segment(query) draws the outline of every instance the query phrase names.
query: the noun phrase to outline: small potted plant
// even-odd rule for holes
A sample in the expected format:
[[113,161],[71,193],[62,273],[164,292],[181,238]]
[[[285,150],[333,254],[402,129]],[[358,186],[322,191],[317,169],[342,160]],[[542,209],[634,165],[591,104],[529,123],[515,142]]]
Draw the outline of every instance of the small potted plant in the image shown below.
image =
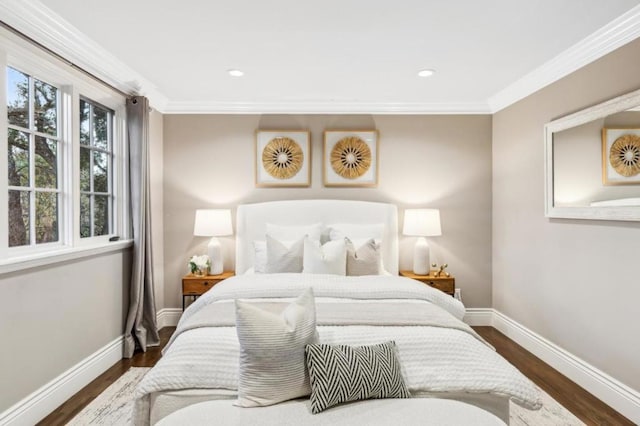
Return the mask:
[[208,275],[211,265],[211,263],[208,255],[195,255],[190,258],[189,264],[190,270],[193,275],[200,276],[204,276]]

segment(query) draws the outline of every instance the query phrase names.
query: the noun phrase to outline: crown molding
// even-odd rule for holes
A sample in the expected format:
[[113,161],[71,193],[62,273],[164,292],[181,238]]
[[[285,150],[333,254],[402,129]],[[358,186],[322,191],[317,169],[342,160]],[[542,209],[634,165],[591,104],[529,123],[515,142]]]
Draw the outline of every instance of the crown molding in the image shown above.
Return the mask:
[[170,114],[487,114],[491,113],[489,106],[485,102],[471,103],[403,103],[381,102],[326,102],[322,101],[312,102],[232,102],[170,101],[165,106],[163,113]]
[[514,82],[489,98],[488,103],[492,113],[497,112],[545,87],[630,42],[640,37],[640,5],[620,16],[544,64]]
[[456,103],[325,102],[227,102],[205,101],[171,101],[152,83],[77,29],[38,0],[1,0],[0,5],[0,15],[6,24],[27,35],[79,67],[84,69],[125,93],[132,95],[143,95],[149,98],[151,105],[163,114],[259,114],[264,113],[281,114],[493,114],[596,60],[640,36],[640,5],[635,7],[552,59],[490,97],[486,102]]
[[121,91],[130,95],[143,95],[149,98],[151,104],[160,110],[167,104],[167,97],[159,91],[155,85],[122,62],[118,58],[88,37],[39,1],[13,0],[3,0],[0,4],[0,14],[3,22],[21,32],[54,52],[73,64],[85,70]]

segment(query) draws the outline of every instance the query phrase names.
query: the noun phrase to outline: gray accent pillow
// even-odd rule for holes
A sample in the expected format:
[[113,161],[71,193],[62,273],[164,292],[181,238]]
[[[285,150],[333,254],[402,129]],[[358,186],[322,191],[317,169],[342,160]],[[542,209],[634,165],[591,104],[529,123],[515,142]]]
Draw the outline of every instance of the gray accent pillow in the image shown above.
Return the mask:
[[265,269],[265,273],[301,273],[303,269],[304,237],[294,242],[289,246],[267,234],[266,239],[267,262]]
[[396,355],[396,346],[394,341],[375,345],[354,347],[343,345],[311,344],[306,347],[305,351],[311,386],[311,394],[310,398],[312,413],[316,414],[332,406],[345,402],[375,398],[410,398],[411,396],[404,382],[399,361]]
[[347,238],[347,263],[346,270],[347,276],[380,275],[382,271],[381,264],[381,257],[380,244],[375,242],[374,239],[370,239],[357,248],[354,246],[354,242]]
[[243,407],[267,406],[280,402],[309,395],[310,391],[308,372],[305,365],[305,346],[318,342],[314,297],[311,287],[279,313],[260,307],[259,303],[252,303],[236,299],[236,329],[240,346],[238,396],[235,405]]

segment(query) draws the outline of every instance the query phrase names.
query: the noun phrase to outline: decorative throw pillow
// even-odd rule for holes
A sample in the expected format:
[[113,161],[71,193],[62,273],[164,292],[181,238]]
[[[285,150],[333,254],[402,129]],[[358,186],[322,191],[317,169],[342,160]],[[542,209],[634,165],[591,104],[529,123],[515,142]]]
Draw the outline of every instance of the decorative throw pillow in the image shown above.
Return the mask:
[[266,406],[280,402],[309,395],[310,390],[308,373],[305,364],[305,346],[318,342],[314,297],[311,287],[281,312],[275,313],[256,304],[236,299],[236,329],[240,345],[240,363],[238,389],[238,399],[234,405],[245,407]]
[[267,262],[265,269],[265,273],[282,273],[293,272],[297,273],[302,272],[303,266],[304,242],[304,238],[294,242],[289,246],[285,243],[274,238],[267,234],[266,239]]
[[399,361],[397,360],[395,342],[391,341],[377,345],[354,347],[343,345],[311,344],[307,346],[305,350],[311,385],[311,405],[312,413],[316,414],[332,406],[345,402],[375,398],[410,398],[411,396],[404,382]]
[[347,260],[346,271],[348,276],[377,275],[382,273],[381,261],[380,244],[376,243],[373,239],[370,239],[360,246],[355,246],[351,240],[347,239]]
[[274,238],[281,241],[285,241],[298,240],[302,238],[306,235],[313,240],[320,241],[321,235],[324,227],[322,223],[317,223],[308,225],[294,226],[286,226],[267,223],[266,226],[266,234],[270,235]]
[[315,241],[305,238],[304,243],[303,268],[303,273],[318,274],[325,274],[346,275],[346,255],[347,249],[345,240],[330,241],[321,246]]

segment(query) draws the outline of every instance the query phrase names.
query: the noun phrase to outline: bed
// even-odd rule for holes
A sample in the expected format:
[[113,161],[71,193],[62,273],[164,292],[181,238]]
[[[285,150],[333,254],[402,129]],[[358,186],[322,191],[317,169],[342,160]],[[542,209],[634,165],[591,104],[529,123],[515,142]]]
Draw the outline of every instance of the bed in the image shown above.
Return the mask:
[[[321,342],[330,344],[369,345],[391,340],[396,343],[398,356],[411,396],[456,400],[482,408],[508,423],[510,400],[530,409],[540,408],[539,391],[529,380],[501,357],[469,327],[462,322],[465,307],[452,297],[415,281],[398,276],[398,231],[397,208],[391,204],[354,201],[320,200],[295,200],[242,205],[238,207],[236,226],[236,276],[217,285],[186,309],[160,361],[144,378],[136,390],[134,424],[155,424],[176,411],[194,404],[218,400],[237,399],[239,343],[234,325],[233,304],[236,299],[249,299],[258,303],[289,302],[307,288],[313,289],[317,311],[317,329]],[[330,239],[329,229],[339,229],[339,224],[357,224],[363,229],[376,229],[382,264],[378,275],[349,277],[330,274],[258,273],[256,241],[264,240],[268,226],[301,227],[320,223],[323,229],[321,239]]]

